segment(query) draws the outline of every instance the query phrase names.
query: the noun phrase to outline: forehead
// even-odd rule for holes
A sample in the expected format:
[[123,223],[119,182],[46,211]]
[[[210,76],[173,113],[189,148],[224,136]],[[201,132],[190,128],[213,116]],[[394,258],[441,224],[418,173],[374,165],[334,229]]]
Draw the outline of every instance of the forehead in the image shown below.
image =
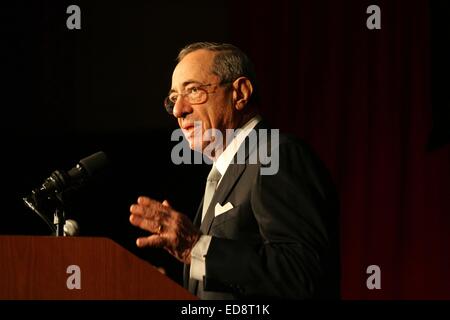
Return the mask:
[[185,86],[189,82],[196,82],[205,83],[214,80],[218,77],[211,72],[215,53],[211,51],[201,49],[190,53],[183,58],[178,64],[175,68],[172,77],[172,89],[181,88]]

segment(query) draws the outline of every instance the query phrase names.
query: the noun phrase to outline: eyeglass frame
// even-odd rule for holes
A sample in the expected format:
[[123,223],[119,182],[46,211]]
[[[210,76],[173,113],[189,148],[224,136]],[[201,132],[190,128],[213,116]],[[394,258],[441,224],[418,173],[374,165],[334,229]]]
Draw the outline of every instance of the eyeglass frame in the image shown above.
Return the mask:
[[[208,101],[208,98],[209,94],[215,93],[215,91],[209,92],[203,87],[215,86],[218,87],[222,85],[227,84],[233,83],[233,81],[225,81],[227,82],[222,82],[205,84],[194,86],[191,88],[187,90],[190,92],[181,93],[177,94],[177,101],[180,97],[182,98],[189,97],[190,93],[191,95],[193,89],[201,90],[206,93],[204,101],[200,102],[188,102],[193,105],[197,105],[202,104]],[[169,114],[173,115],[173,111],[176,101],[174,103],[171,99],[170,101],[170,96],[171,92],[164,100],[164,106],[166,110]]]

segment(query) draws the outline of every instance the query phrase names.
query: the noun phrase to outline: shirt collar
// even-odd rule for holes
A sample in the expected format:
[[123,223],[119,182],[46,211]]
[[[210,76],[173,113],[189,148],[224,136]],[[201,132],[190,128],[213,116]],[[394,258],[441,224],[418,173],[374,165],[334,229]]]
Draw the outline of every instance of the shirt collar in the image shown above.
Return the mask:
[[223,177],[228,167],[238,150],[242,143],[252,130],[262,119],[259,114],[251,119],[245,124],[241,127],[237,134],[233,139],[227,146],[221,155],[217,159],[214,163],[214,165],[220,173],[222,178]]

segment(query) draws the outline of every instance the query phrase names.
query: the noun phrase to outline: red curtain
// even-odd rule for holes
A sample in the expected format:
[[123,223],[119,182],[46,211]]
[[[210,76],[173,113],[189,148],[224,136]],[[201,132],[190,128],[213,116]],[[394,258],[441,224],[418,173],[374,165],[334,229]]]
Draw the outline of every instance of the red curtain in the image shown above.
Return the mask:
[[[446,145],[437,150],[427,151],[426,146],[431,127],[431,62],[429,1],[317,1],[306,1],[246,2],[236,1],[230,6],[233,32],[232,42],[244,49],[255,63],[262,97],[262,113],[274,126],[296,134],[311,144],[332,172],[341,196],[341,237],[342,299],[450,299],[450,146]],[[381,267],[381,290],[369,290],[366,285],[366,268],[372,264]],[[375,3],[381,8],[381,30],[370,30],[366,27],[367,7]]]

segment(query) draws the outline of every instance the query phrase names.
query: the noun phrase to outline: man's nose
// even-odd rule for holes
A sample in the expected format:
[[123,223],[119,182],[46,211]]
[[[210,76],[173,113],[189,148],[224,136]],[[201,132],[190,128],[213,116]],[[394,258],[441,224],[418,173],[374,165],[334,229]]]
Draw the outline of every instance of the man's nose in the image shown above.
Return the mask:
[[184,97],[179,97],[175,103],[174,106],[173,111],[173,115],[177,118],[184,118],[185,116],[193,111],[191,106],[186,100]]

